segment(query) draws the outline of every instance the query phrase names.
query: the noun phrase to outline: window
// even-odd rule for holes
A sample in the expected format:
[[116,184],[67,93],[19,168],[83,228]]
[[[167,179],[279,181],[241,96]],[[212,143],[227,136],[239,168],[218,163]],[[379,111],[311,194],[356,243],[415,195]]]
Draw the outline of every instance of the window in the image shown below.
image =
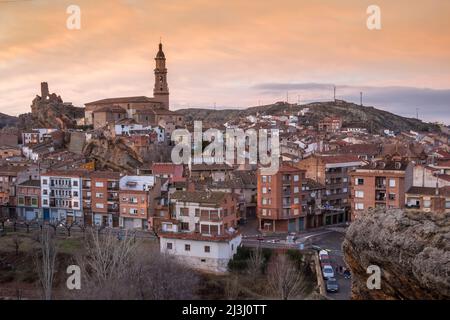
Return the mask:
[[344,177],[342,181],[344,183],[348,182],[348,178],[346,177]]
[[298,193],[299,192],[299,188],[300,187],[296,186],[294,188],[294,193]]
[[294,200],[294,204],[299,204],[299,198],[295,197]]
[[129,212],[131,213],[129,214],[137,214],[138,212],[138,210],[134,208],[130,208]]
[[262,193],[265,194],[267,193],[267,188],[265,187],[262,188]]
[[199,217],[200,215],[200,210],[201,209],[197,208],[195,210],[195,217]]
[[294,175],[294,182],[298,182],[299,180],[299,175]]
[[450,209],[450,201],[446,201],[445,203],[445,207],[446,209]]
[[38,199],[36,198],[31,198],[31,205],[33,206],[37,206],[38,204]]
[[389,187],[395,187],[396,186],[396,182],[395,179],[389,179]]
[[396,196],[396,194],[394,193],[389,193],[389,200],[395,200]]
[[185,231],[189,231],[189,223],[187,222],[181,222],[181,230]]
[[48,190],[47,189],[43,189],[43,195],[48,195]]
[[294,215],[298,215],[299,213],[299,209],[294,209],[293,212],[294,210]]
[[265,183],[267,182],[267,176],[263,175],[262,178],[262,182]]
[[74,207],[78,208],[79,206],[79,202],[78,201],[74,201],[73,204]]
[[210,246],[205,246],[204,249],[205,254],[206,253],[210,253]]
[[267,215],[267,210],[266,209],[262,209],[262,215],[265,216]]
[[187,208],[180,208],[180,215],[183,216],[188,216],[189,214],[189,209]]
[[95,187],[104,187],[104,186],[103,182],[95,182]]
[[185,244],[185,251],[190,251],[191,247],[190,244]]
[[18,200],[18,204],[20,205],[24,205],[24,197],[19,197]]
[[43,182],[42,181],[43,185],[47,185],[48,183],[48,179],[44,179],[42,180]]
[[104,207],[104,204],[102,203],[96,203],[96,208],[101,209],[105,208]]
[[172,243],[167,243],[166,247],[167,247],[168,250],[172,250],[172,245],[173,247]]
[[73,194],[74,197],[78,197],[78,191],[74,191]]
[[48,205],[48,200],[46,199],[44,199],[43,202],[44,205]]
[[348,188],[344,187],[342,190],[342,193],[347,193],[348,192]]
[[431,201],[429,200],[424,200],[423,203],[423,207],[426,208],[431,208]]
[[103,193],[96,193],[96,198],[103,198]]
[[362,203],[355,203],[355,209],[358,210],[364,210],[364,204]]
[[355,198],[364,198],[364,191],[357,191],[359,190],[355,191]]
[[364,179],[362,178],[356,178],[355,181],[355,185],[364,185]]
[[74,187],[78,187],[78,182],[79,181],[75,180],[74,179],[73,184]]

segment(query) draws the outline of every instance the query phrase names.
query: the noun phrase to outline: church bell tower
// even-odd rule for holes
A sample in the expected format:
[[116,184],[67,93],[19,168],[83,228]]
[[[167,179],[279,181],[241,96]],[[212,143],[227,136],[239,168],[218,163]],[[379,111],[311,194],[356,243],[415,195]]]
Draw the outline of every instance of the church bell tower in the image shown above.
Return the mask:
[[164,108],[169,110],[169,92],[167,80],[167,69],[165,65],[166,59],[164,53],[162,49],[162,44],[160,41],[159,46],[159,50],[155,58],[156,65],[154,71],[155,76],[154,95],[154,99],[157,101],[162,102]]

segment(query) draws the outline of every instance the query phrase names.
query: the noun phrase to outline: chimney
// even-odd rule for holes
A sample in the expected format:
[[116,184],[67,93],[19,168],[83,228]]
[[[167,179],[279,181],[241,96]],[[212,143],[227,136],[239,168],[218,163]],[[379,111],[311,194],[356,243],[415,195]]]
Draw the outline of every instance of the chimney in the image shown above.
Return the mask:
[[49,96],[49,92],[48,83],[46,82],[41,82],[41,98],[45,98],[44,99]]

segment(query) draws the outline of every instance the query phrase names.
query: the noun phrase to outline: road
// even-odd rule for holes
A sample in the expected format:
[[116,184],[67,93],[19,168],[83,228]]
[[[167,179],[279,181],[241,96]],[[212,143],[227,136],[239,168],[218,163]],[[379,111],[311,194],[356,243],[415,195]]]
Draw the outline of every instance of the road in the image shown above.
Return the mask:
[[[243,234],[243,245],[250,247],[277,248],[289,248],[298,249],[302,243],[305,249],[312,248],[319,248],[327,250],[334,269],[338,266],[345,266],[342,250],[341,248],[344,236],[344,228],[322,228],[317,230],[297,233],[295,243],[288,243],[286,240],[286,235],[277,235],[265,236],[257,235],[257,232],[250,232],[246,234]],[[335,293],[327,293],[327,297],[330,299],[341,300],[349,300],[351,295],[351,280],[345,278],[340,274],[336,273],[336,278],[339,285],[339,292]]]

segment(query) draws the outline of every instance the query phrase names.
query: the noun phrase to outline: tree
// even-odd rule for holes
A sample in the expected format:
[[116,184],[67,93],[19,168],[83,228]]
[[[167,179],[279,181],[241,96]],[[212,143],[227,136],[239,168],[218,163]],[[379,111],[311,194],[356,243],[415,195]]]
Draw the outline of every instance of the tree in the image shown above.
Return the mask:
[[198,279],[190,270],[174,261],[173,257],[162,254],[156,249],[152,250],[143,247],[140,240],[135,241],[133,235],[126,231],[119,241],[111,229],[99,234],[95,229],[90,229],[87,235],[84,252],[78,255],[76,260],[82,271],[82,283],[81,290],[74,293],[81,299],[166,299],[189,299],[194,297],[194,289]]
[[264,259],[261,248],[259,247],[254,250],[251,253],[247,263],[248,263],[248,268],[247,270],[250,276],[254,279],[255,279],[261,274],[263,266],[264,266]]
[[299,271],[295,263],[290,260],[289,257],[284,254],[279,254],[273,257],[268,267],[268,283],[272,292],[281,299],[284,300],[295,297],[304,292],[305,284],[303,273]]
[[36,257],[36,266],[42,290],[44,300],[52,300],[52,295],[53,283],[56,266],[57,248],[55,240],[50,231],[47,225],[42,230],[39,236],[39,251]]
[[61,226],[65,228],[67,232],[67,236],[70,237],[71,235],[71,229],[77,224],[74,220],[70,221],[66,220],[68,219],[63,219],[60,223]]
[[18,256],[19,254],[20,245],[22,244],[22,240],[17,234],[13,234],[15,235],[12,238],[12,243],[15,250],[15,255]]

